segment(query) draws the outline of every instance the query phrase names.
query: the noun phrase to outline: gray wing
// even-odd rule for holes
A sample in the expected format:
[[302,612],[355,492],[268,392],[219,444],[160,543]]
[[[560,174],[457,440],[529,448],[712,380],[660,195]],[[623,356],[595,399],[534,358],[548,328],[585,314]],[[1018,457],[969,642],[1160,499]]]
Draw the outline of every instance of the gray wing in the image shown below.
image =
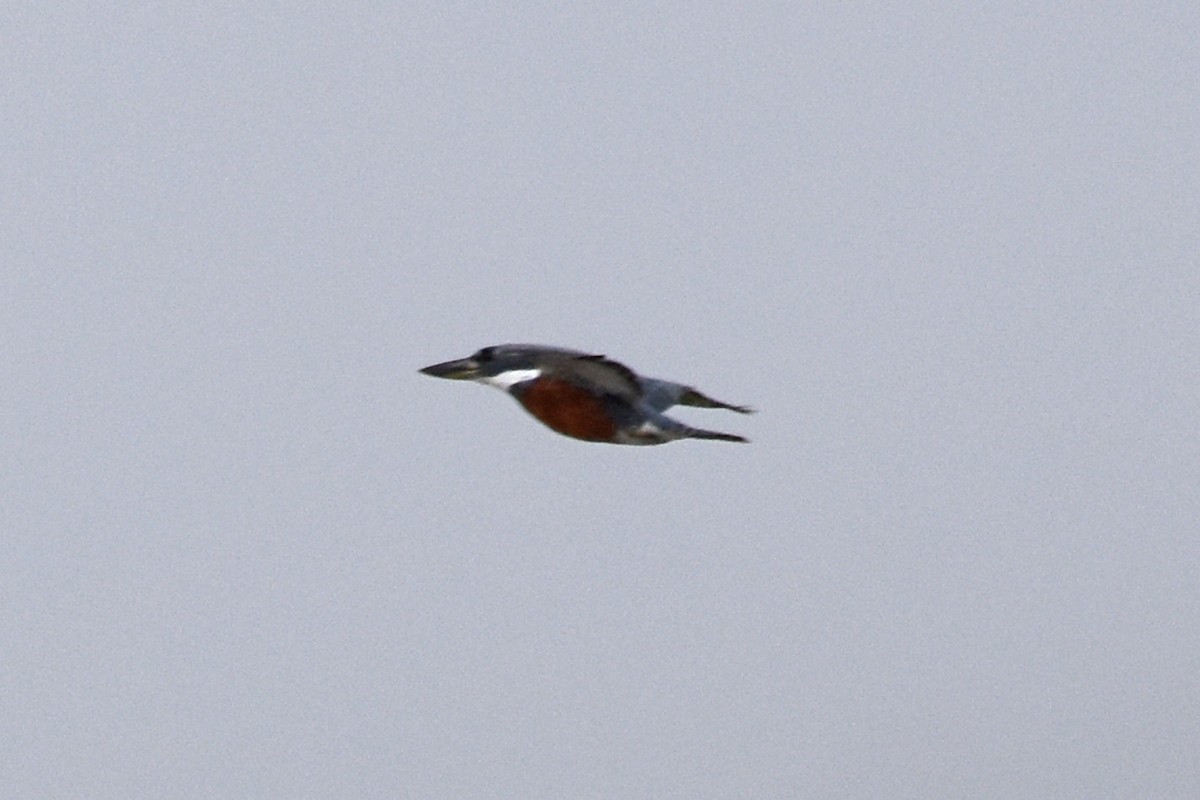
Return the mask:
[[726,409],[745,414],[754,412],[750,407],[730,404],[711,398],[688,386],[658,379],[641,378],[644,402],[656,411],[664,411],[675,405],[680,405],[704,408],[715,408]]
[[556,354],[548,359],[544,359],[547,363],[544,372],[601,392],[615,396],[632,403],[637,403],[642,399],[643,389],[638,377],[634,372],[624,365],[600,355],[590,355],[565,352],[560,357]]
[[643,399],[646,405],[657,411],[664,411],[679,403],[682,396],[687,387],[683,385],[658,379],[642,378],[641,382],[643,389]]

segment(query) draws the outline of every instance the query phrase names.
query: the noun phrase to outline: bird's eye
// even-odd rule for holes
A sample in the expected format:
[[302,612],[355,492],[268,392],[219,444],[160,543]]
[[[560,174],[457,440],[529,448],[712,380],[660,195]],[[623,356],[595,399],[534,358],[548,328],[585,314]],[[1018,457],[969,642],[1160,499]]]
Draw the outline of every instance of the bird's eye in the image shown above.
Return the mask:
[[490,347],[486,347],[481,349],[475,354],[474,358],[476,361],[483,362],[490,361],[493,357],[493,352],[494,348]]

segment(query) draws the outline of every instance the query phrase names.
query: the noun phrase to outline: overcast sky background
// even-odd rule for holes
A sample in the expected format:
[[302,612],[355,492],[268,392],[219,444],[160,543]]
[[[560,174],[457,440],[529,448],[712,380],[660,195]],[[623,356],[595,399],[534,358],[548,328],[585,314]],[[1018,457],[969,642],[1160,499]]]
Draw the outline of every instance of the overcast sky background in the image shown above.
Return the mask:
[[[483,9],[482,4],[20,5],[0,14],[3,457],[0,461],[0,795],[15,798],[425,798],[1200,797],[1200,379],[1200,10],[1182,3],[1048,4],[609,4],[590,12],[542,2]],[[418,367],[512,340],[605,352],[638,370],[761,409],[754,417],[686,408],[678,418],[750,437],[752,445],[686,441],[655,448],[596,446],[553,435],[494,389],[421,377]]]

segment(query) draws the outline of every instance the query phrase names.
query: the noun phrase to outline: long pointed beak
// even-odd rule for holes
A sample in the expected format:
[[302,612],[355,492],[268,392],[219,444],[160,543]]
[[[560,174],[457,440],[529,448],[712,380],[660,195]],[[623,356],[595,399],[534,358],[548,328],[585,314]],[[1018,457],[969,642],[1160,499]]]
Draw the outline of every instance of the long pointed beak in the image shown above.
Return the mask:
[[471,358],[464,358],[427,366],[419,370],[423,374],[441,378],[459,380],[468,380],[474,378],[478,375],[480,365]]

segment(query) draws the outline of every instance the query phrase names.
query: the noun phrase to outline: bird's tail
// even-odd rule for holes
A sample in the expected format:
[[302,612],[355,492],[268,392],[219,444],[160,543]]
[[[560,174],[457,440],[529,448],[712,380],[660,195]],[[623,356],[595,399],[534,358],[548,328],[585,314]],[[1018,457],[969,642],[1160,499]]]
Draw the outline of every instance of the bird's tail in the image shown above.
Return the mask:
[[749,440],[741,436],[726,433],[688,427],[685,433],[684,438],[715,440],[744,443],[748,443]]

